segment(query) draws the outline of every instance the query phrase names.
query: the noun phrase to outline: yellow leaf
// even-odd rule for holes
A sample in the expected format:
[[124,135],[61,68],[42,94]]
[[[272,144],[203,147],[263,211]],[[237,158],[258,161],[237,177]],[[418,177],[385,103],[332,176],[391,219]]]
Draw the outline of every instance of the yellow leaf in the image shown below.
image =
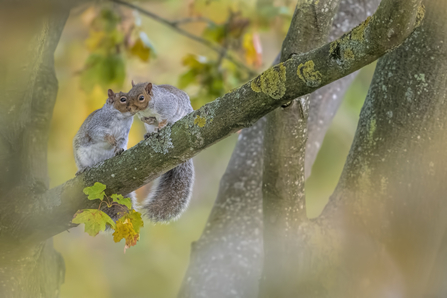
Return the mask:
[[113,234],[114,240],[115,242],[119,242],[123,239],[125,239],[125,245],[124,252],[126,252],[126,249],[132,246],[135,246],[140,237],[139,232],[140,227],[144,224],[141,218],[141,214],[133,210],[132,210],[117,221],[115,231]]
[[243,48],[245,52],[245,58],[248,64],[250,64],[256,67],[257,68],[261,66],[262,64],[262,47],[260,41],[259,34],[257,33],[246,33],[243,38]]
[[101,46],[106,35],[107,34],[103,31],[100,31],[90,30],[90,33],[88,38],[87,38],[85,42],[87,49],[91,52],[92,52],[100,47],[102,47]]
[[135,43],[130,49],[130,54],[138,57],[143,61],[148,62],[150,57],[151,51],[149,47],[146,47],[146,46],[140,38],[138,38]]

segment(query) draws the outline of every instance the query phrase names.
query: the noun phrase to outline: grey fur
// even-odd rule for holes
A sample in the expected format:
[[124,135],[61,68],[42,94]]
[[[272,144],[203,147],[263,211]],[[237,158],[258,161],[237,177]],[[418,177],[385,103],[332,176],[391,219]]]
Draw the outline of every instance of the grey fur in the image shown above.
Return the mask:
[[[153,133],[157,132],[158,124],[166,119],[168,124],[172,124],[179,120],[193,111],[189,97],[185,92],[171,85],[158,85],[152,84],[151,99],[146,109],[137,113],[138,117],[145,123],[145,128],[148,133]],[[138,96],[140,92],[148,83],[141,83],[134,86],[128,93],[130,98]],[[156,119],[147,125],[148,121],[144,119]]]
[[[127,149],[128,136],[133,120],[133,115],[130,113],[122,113],[115,109],[112,104],[106,103],[102,108],[95,111],[90,114],[81,126],[74,139],[73,144],[75,159],[79,172],[83,172],[88,168],[100,162],[110,158],[118,154]],[[116,147],[106,141],[105,136],[110,135],[114,137],[116,141]]]
[[[127,148],[128,136],[133,120],[133,114],[129,112],[123,113],[114,108],[113,104],[108,100],[102,108],[95,111],[90,114],[83,123],[74,138],[73,145],[75,160],[78,170],[77,175],[87,170],[96,164],[123,152]],[[118,212],[123,210],[114,207],[102,210],[106,213],[115,221],[119,218]],[[106,140],[106,135],[111,135],[116,141],[115,146]],[[131,198],[133,203],[135,202],[134,192],[124,196]]]
[[155,222],[167,222],[171,220],[175,220],[179,218],[181,214],[185,211],[189,203],[192,193],[194,178],[194,168],[192,158],[184,163],[179,165],[162,175],[156,182],[148,198],[143,206],[145,215],[151,220]]
[[[194,179],[194,167],[191,159],[163,174],[157,181],[148,197],[142,207],[147,217],[155,222],[166,222],[177,219],[186,209],[191,198]],[[168,125],[174,123],[193,111],[189,97],[185,92],[170,85],[158,85],[152,84],[152,88],[150,92],[150,100],[146,109],[137,113],[138,117],[145,123],[145,127],[148,134],[157,133],[159,124],[166,120]],[[128,94],[130,98],[137,98],[148,83],[141,83],[136,85],[130,90]]]

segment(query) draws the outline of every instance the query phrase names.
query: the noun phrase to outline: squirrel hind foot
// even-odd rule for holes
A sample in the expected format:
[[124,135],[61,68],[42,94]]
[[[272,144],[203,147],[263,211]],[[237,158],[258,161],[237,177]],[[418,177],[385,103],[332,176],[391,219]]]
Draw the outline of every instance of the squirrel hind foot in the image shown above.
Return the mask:
[[85,172],[89,169],[90,169],[90,167],[86,167],[82,169],[81,169],[76,172],[75,176],[78,176]]

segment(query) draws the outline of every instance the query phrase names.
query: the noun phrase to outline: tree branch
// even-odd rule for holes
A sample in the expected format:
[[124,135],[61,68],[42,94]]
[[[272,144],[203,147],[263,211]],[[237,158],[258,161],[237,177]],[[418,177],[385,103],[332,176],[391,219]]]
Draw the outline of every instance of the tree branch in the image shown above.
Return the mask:
[[[133,4],[124,1],[118,0],[111,0],[114,2],[121,5],[134,9],[147,16],[171,28],[181,34],[206,46],[228,60],[230,61],[240,68],[244,70],[252,77],[258,74],[243,63],[242,63],[231,54],[224,48],[210,41],[193,34],[192,34],[177,25],[184,23],[193,19],[186,19],[178,21],[170,21],[156,14]],[[196,19],[196,20],[205,21],[209,23],[212,21],[204,18]]]
[[[163,129],[159,134],[141,142],[121,155],[105,161],[83,174],[61,185],[50,190],[38,197],[37,202],[53,202],[47,206],[36,208],[36,212],[24,218],[19,217],[15,214],[6,215],[5,225],[11,228],[0,231],[13,239],[20,237],[29,240],[42,240],[57,234],[72,226],[71,221],[73,214],[79,209],[87,208],[97,205],[85,198],[82,189],[96,182],[107,184],[107,194],[116,193],[126,194],[144,185],[166,171],[195,155],[207,147],[235,132],[251,125],[263,116],[280,106],[296,98],[310,93],[321,87],[349,74],[372,62],[403,42],[415,27],[417,10],[412,0],[411,5],[398,1],[399,10],[392,10],[397,15],[388,15],[389,1],[385,1],[379,8],[374,16],[336,41],[302,55],[296,55],[285,62],[266,70],[263,74],[188,115],[174,124]],[[394,32],[390,39],[383,39],[395,25],[404,27]],[[20,197],[15,197],[13,202],[20,206]]]
[[218,25],[211,20],[207,18],[203,17],[188,17],[186,18],[185,18],[177,20],[171,22],[173,26],[177,26],[176,27],[180,25],[185,24],[197,22],[204,22],[209,24],[210,25],[216,25],[214,26]]

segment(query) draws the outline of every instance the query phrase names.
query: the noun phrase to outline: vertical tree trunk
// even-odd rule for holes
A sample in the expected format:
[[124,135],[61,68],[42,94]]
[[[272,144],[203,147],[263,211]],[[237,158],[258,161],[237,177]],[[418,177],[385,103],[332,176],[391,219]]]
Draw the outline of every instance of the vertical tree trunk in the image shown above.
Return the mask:
[[[308,262],[307,273],[300,282],[315,285],[315,294],[305,297],[443,297],[447,295],[446,278],[446,213],[447,207],[445,202],[447,154],[445,148],[447,133],[444,121],[446,117],[447,53],[446,37],[447,27],[446,22],[447,1],[425,1],[426,7],[425,18],[421,26],[397,49],[379,61],[370,90],[361,113],[357,132],[341,178],[337,188],[319,219],[311,222],[300,231],[307,238],[309,246],[302,250],[301,259]],[[421,7],[419,15],[425,14]]]
[[[265,129],[264,144],[264,163],[262,192],[263,190],[264,246],[264,260],[262,277],[260,287],[260,297],[298,297],[302,287],[298,282],[300,273],[300,248],[304,240],[299,232],[301,225],[307,221],[304,190],[305,178],[305,150],[307,138],[307,125],[309,101],[309,95],[293,101],[288,107],[277,109],[268,115]],[[339,1],[328,0],[324,1],[298,2],[288,33],[282,45],[281,62],[285,61],[293,54],[300,54],[320,46],[325,43],[329,34],[334,16],[338,8]],[[329,8],[326,13],[324,8]]]
[[[4,4],[0,13],[1,18],[0,25],[2,40],[0,71],[0,156],[0,223],[0,297],[57,297],[64,274],[63,258],[53,249],[52,239],[41,243],[24,242],[15,232],[14,227],[8,226],[9,219],[18,216],[25,216],[44,205],[52,202],[41,202],[34,200],[34,194],[45,190],[48,186],[46,153],[50,122],[57,91],[57,81],[55,76],[53,55],[70,9],[64,4],[58,4],[52,1],[44,1],[37,3],[23,2]],[[10,202],[20,200],[20,208],[10,208]],[[19,19],[23,20],[20,25],[12,26]]]

